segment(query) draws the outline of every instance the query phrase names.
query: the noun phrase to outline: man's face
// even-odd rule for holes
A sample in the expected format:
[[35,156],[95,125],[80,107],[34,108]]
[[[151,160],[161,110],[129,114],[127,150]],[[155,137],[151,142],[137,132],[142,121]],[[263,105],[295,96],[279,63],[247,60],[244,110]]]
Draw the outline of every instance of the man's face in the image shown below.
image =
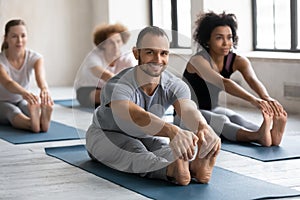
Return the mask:
[[150,34],[146,34],[143,38],[141,42],[141,46],[139,49],[135,49],[135,55],[139,62],[140,67],[144,72],[150,76],[155,77],[156,77],[160,76],[162,72],[166,69],[168,63],[169,55],[169,43],[168,39],[164,36],[159,36]]

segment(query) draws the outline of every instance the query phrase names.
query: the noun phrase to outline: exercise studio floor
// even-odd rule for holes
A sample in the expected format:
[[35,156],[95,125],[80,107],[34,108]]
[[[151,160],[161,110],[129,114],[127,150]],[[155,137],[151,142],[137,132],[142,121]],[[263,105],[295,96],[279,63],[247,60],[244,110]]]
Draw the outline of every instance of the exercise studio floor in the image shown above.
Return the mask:
[[[44,147],[67,146],[77,144],[85,144],[84,139],[53,142],[36,143],[15,145],[0,139],[0,199],[11,200],[20,199],[24,200],[31,199],[52,199],[73,199],[122,199],[139,200],[148,198],[119,186],[106,180],[52,157],[45,155]],[[224,151],[221,151],[217,161],[217,166],[245,175],[298,190],[300,190],[300,159],[291,159],[280,161],[264,162]],[[91,121],[92,114],[88,112],[68,108],[58,105],[54,105],[53,120],[82,129],[86,130]],[[289,114],[288,123],[286,129],[286,135],[300,135],[300,115]],[[73,94],[71,88],[55,88],[51,89],[54,99],[61,99],[72,98]],[[258,112],[248,108],[236,108],[238,112],[244,115],[249,119],[260,123],[262,119]],[[292,200],[298,198],[288,198]]]

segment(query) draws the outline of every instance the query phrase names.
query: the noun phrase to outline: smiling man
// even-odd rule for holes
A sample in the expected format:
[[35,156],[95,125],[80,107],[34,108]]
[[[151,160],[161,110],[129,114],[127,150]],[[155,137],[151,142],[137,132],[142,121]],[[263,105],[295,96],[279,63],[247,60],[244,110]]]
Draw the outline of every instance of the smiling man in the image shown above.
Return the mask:
[[[208,183],[220,148],[220,140],[207,123],[190,98],[190,92],[187,85],[180,79],[165,70],[168,64],[169,56],[169,40],[165,32],[160,28],[151,26],[143,29],[139,34],[136,45],[133,49],[134,56],[139,62],[137,66],[123,70],[107,82],[101,94],[101,105],[97,108],[93,117],[93,121],[87,132],[86,147],[91,158],[117,170],[137,174],[144,177],[167,180],[180,185],[188,185],[192,177],[202,183]],[[166,122],[160,119],[171,104],[182,119],[187,130]]]

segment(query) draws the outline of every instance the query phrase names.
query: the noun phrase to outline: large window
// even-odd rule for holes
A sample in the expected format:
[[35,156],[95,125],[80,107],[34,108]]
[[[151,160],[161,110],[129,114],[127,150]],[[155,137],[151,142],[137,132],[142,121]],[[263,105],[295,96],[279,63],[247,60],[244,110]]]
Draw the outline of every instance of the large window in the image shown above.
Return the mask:
[[296,52],[300,52],[300,11],[300,1],[298,5],[298,0],[252,0],[254,40],[253,41],[254,50],[271,51],[279,51]]
[[151,0],[151,25],[159,26],[165,30],[170,38],[171,44],[170,43],[171,48],[190,48],[191,44],[191,5],[190,0]]

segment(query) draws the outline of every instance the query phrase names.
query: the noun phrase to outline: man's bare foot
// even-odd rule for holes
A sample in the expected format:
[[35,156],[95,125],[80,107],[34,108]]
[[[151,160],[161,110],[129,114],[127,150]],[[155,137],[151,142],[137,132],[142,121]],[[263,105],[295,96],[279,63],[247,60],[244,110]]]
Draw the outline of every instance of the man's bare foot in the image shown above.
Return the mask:
[[211,177],[214,165],[215,165],[217,156],[214,154],[209,153],[208,155],[203,158],[199,158],[197,153],[197,155],[196,157],[190,164],[190,168],[191,176],[201,183],[208,183]]
[[40,132],[40,105],[38,104],[28,104],[28,108],[30,113],[31,130],[36,133]]
[[189,165],[188,161],[185,161],[181,159],[178,159],[175,161],[167,167],[167,176],[172,179],[176,179],[173,181],[177,184],[182,185],[188,185],[190,182],[191,178],[189,169]]
[[51,105],[41,105],[41,114],[40,119],[41,125],[40,123],[41,131],[43,132],[47,132],[49,128],[51,119],[51,116],[53,109]]
[[277,116],[274,115],[273,120],[273,126],[271,130],[272,144],[272,145],[277,146],[280,144],[283,136],[287,120],[287,113],[284,111],[281,115]]

